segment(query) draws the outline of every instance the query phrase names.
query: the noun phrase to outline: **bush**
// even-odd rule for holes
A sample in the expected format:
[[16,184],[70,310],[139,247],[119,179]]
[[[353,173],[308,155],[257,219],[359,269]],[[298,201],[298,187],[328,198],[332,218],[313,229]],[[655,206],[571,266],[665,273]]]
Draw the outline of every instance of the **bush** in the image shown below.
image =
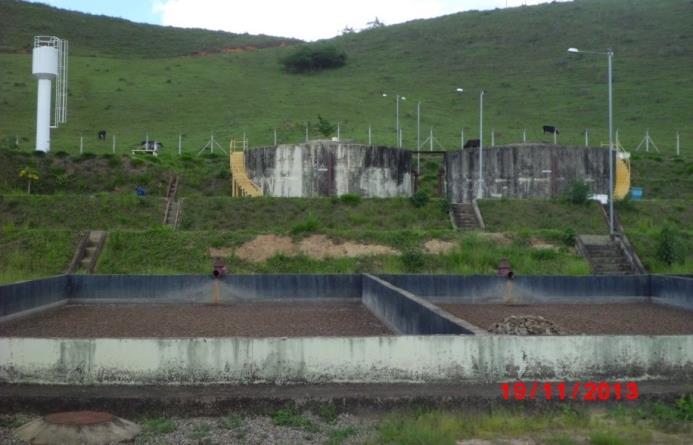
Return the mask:
[[281,62],[287,72],[294,73],[300,73],[313,72],[340,67],[346,64],[347,57],[345,52],[338,49],[337,47],[328,45],[322,46],[303,46],[299,48],[291,54],[283,58]]
[[426,191],[422,190],[419,190],[410,198],[413,205],[418,208],[424,207],[428,202],[429,200],[429,196]]
[[361,201],[361,199],[360,195],[352,193],[346,193],[348,194],[341,195],[339,198],[340,201],[345,204],[354,206],[358,205]]
[[289,232],[293,235],[299,235],[305,233],[311,233],[317,230],[319,225],[319,221],[311,214],[303,221],[293,226]]
[[425,264],[425,259],[423,253],[418,249],[409,248],[402,254],[401,258],[405,271],[410,273],[414,273],[419,272],[424,268]]
[[683,261],[684,256],[681,251],[681,242],[677,232],[669,226],[665,226],[660,232],[657,237],[657,258],[661,261],[668,265],[681,262]]
[[571,247],[575,246],[576,240],[576,233],[574,229],[570,227],[567,227],[563,232],[561,236],[561,240],[566,246]]
[[573,203],[573,204],[584,205],[589,202],[590,192],[590,186],[586,183],[582,181],[575,181],[569,188],[566,193],[567,200]]

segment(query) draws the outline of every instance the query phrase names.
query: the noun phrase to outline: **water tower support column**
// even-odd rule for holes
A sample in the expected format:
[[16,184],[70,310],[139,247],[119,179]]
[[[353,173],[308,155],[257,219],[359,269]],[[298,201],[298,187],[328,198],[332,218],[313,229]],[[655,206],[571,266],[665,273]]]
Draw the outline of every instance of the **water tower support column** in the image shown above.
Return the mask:
[[39,78],[38,81],[37,118],[36,137],[36,150],[47,152],[50,150],[50,137],[51,115],[51,85],[52,83],[50,78]]

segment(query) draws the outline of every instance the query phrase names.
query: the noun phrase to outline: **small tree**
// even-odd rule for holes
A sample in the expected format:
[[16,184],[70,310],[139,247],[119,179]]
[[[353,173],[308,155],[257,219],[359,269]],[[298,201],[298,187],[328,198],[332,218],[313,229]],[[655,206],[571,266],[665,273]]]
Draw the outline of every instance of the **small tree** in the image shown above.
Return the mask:
[[574,181],[569,188],[566,193],[566,198],[574,204],[583,205],[587,204],[589,202],[590,192],[590,185],[582,181]]
[[367,23],[367,27],[370,29],[380,28],[385,26],[385,24],[379,20],[380,19],[376,16],[374,20],[370,22]]
[[336,129],[336,125],[332,124],[327,120],[318,115],[318,131],[325,137],[329,137],[333,134]]
[[31,192],[31,184],[32,180],[37,181],[39,180],[38,171],[32,167],[26,166],[20,170],[19,176],[22,178],[27,178],[28,183],[27,184],[27,193],[30,194]]
[[337,68],[346,65],[347,56],[345,52],[332,45],[305,45],[298,48],[292,53],[280,60],[283,65],[285,70],[290,73],[305,73],[316,72],[328,69]]

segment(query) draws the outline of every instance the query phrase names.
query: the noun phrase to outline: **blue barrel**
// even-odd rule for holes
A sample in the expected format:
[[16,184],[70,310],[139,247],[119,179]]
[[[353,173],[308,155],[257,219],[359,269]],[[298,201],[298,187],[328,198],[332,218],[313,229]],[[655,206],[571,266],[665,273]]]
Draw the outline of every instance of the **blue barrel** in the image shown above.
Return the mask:
[[630,196],[632,200],[641,200],[643,195],[643,191],[642,187],[631,187],[630,192]]

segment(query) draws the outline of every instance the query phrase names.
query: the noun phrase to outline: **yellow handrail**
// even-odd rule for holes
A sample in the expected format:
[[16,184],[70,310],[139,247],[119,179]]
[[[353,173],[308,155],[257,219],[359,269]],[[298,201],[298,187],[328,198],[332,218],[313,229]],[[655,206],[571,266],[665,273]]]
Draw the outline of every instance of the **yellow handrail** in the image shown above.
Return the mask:
[[244,152],[242,151],[235,152],[231,151],[230,154],[230,166],[232,185],[232,196],[237,197],[259,197],[263,195],[262,190],[249,178],[245,167]]

